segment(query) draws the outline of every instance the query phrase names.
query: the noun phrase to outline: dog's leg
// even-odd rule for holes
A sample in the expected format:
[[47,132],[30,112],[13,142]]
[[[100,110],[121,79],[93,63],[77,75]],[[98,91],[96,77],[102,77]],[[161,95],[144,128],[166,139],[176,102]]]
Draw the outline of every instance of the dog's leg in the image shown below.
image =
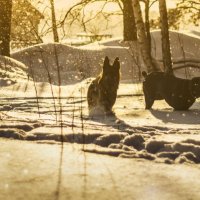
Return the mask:
[[146,99],[145,97],[145,101],[146,105],[145,109],[151,109],[153,105],[154,101],[153,99],[148,99],[150,98]]
[[107,99],[103,101],[102,104],[104,108],[104,111],[105,115],[109,116],[112,115],[113,115],[112,107],[109,101],[109,99]]
[[145,109],[151,109],[153,105],[154,101],[154,98],[148,95],[148,93],[144,88],[145,105]]

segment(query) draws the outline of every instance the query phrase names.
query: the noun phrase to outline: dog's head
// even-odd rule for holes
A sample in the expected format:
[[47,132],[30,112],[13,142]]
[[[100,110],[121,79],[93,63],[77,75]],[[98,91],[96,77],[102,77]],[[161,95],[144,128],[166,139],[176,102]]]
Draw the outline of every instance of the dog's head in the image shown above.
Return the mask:
[[102,79],[114,82],[119,82],[120,74],[120,65],[119,58],[117,57],[114,62],[113,65],[111,65],[108,57],[106,56],[104,60],[103,69],[102,75]]
[[191,91],[194,97],[198,98],[199,96],[200,98],[200,77],[196,77],[192,79],[191,81],[191,85],[190,88],[191,86]]
[[147,76],[147,72],[146,71],[142,71],[142,74],[145,79]]

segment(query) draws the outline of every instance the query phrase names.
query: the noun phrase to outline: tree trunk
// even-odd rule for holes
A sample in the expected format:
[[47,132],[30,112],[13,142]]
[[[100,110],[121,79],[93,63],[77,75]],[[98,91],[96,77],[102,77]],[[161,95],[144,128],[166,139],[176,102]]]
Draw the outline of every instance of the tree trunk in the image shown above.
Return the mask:
[[149,50],[148,43],[145,31],[145,26],[142,18],[142,14],[139,2],[139,0],[132,0],[132,4],[135,18],[137,30],[138,36],[138,41],[141,49],[141,53],[143,58],[143,60],[147,68],[147,71],[150,72],[155,71],[156,69],[152,62],[151,53]]
[[145,25],[146,33],[148,44],[149,51],[151,52],[151,39],[150,30],[149,15],[149,0],[146,0],[145,5]]
[[11,27],[12,9],[12,0],[0,0],[0,55],[9,56],[10,56],[10,43]]
[[132,6],[132,0],[122,0],[123,6],[123,15],[124,29],[123,33],[124,37],[124,41],[136,41],[137,39],[137,31],[136,27],[134,14]]
[[56,20],[55,9],[54,4],[54,0],[50,0],[51,6],[52,21],[52,28],[53,32],[54,42],[59,42],[59,39],[57,29]]
[[159,4],[160,20],[160,24],[162,39],[162,53],[163,57],[164,71],[167,73],[173,73],[172,66],[171,54],[170,45],[169,33],[168,22],[168,18],[166,5],[166,1],[164,0],[159,0]]

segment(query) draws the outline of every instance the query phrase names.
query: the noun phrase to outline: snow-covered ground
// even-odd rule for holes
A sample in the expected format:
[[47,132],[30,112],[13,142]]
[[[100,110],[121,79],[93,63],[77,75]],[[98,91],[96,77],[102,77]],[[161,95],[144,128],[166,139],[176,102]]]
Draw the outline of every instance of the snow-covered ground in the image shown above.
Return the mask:
[[144,110],[144,99],[141,92],[141,84],[121,84],[119,89],[117,101],[114,108],[117,117],[99,118],[89,119],[86,98],[87,87],[89,80],[75,85],[65,86],[60,87],[51,85],[47,83],[38,83],[34,84],[32,81],[26,82],[21,82],[5,87],[1,88],[1,114],[2,122],[0,127],[2,137],[9,137],[18,139],[35,141],[42,140],[61,141],[60,133],[62,133],[64,142],[85,144],[89,144],[88,149],[86,145],[85,150],[104,154],[131,157],[143,157],[151,160],[174,163],[187,161],[196,163],[200,163],[200,137],[199,133],[200,113],[199,109],[200,101],[196,102],[189,111],[174,111],[163,101],[155,103],[153,110]]
[[189,200],[187,199],[197,200],[200,198],[199,189],[200,182],[199,178],[200,174],[200,169],[198,165],[191,165],[187,164],[181,165],[180,164],[170,165],[143,160],[119,158],[92,154],[81,152],[77,145],[64,145],[61,178],[59,178],[60,149],[60,145],[53,145],[45,141],[40,143],[22,141],[4,140],[0,139],[1,145],[0,150],[1,162],[0,175],[1,179],[0,186],[0,199],[11,200],[19,199],[42,200],[40,199],[51,200],[59,199],[63,200],[67,199],[76,200],[92,200],[96,199],[101,200],[118,200],[122,199],[131,200],[135,199],[140,200],[155,200],[159,199],[168,200]]
[[[12,56],[25,64],[8,58],[0,57],[1,86],[0,91],[0,129],[1,145],[0,150],[1,158],[0,179],[0,199],[41,199],[41,195],[46,199],[146,199],[200,199],[199,184],[200,142],[200,98],[196,101],[189,111],[175,111],[163,101],[157,101],[151,110],[144,110],[144,99],[140,83],[130,83],[128,76],[123,69],[125,62],[131,63],[131,59],[123,60],[123,54],[130,57],[127,50],[123,52],[124,47],[118,47],[110,45],[107,49],[106,44],[100,44],[100,50],[91,51],[92,46],[83,47],[79,49],[57,44],[55,51],[54,45],[43,45],[46,53],[43,57],[37,57],[43,53],[33,50],[42,47],[37,46],[12,54]],[[94,66],[101,65],[103,57],[108,54],[113,60],[121,51],[120,58],[122,65],[122,74],[123,80],[120,84],[117,101],[114,107],[116,117],[89,118],[86,99],[87,88],[92,78],[83,79],[82,75],[76,80],[65,80],[62,71],[68,71],[64,68],[69,65],[73,68],[73,62],[80,66],[81,58],[77,59],[78,52],[82,52],[88,55],[97,55],[95,59],[88,58],[88,63],[94,62]],[[56,85],[59,83],[56,66],[60,66],[61,72],[62,86]],[[49,83],[48,71],[54,78],[56,86]],[[57,57],[51,55],[54,51],[63,56]],[[195,53],[199,50],[195,45]],[[193,55],[194,60],[199,57]],[[65,145],[60,145],[62,140]],[[66,65],[66,59],[70,64]]]

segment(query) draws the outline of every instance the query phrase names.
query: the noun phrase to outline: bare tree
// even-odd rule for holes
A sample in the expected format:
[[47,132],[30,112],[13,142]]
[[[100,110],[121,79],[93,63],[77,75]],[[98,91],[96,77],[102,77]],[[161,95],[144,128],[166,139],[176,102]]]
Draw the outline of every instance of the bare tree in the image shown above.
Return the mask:
[[[42,19],[44,19],[44,15],[34,6],[28,1],[26,0],[13,0],[12,11],[12,16],[11,37],[11,48],[19,48],[24,47],[42,42],[42,40],[39,29],[39,25]],[[33,4],[36,5],[36,4],[37,3]]]
[[1,12],[0,21],[0,54],[6,56],[10,56],[10,44],[11,26],[12,8],[12,0],[0,0],[0,14]]
[[52,28],[54,40],[54,42],[59,42],[58,32],[57,29],[56,20],[55,9],[54,4],[54,0],[50,0],[51,8],[52,22]]
[[134,14],[132,4],[132,0],[122,0],[123,6],[123,24],[124,22],[123,31],[124,29],[123,33],[124,39],[126,41],[136,41],[137,39],[137,29],[136,27]]
[[162,39],[162,54],[163,58],[164,70],[166,73],[173,73],[172,64],[171,56],[170,43],[169,35],[168,20],[167,10],[166,5],[166,1],[164,0],[159,0],[159,4],[160,18],[160,23]]
[[143,3],[145,3],[145,27],[147,38],[149,51],[151,51],[151,40],[150,29],[149,14],[150,2],[151,1],[147,0]]
[[[195,26],[199,26],[200,24],[200,1],[198,0],[180,0],[177,4],[177,9],[183,14],[181,15],[186,17],[185,20],[187,23],[191,23],[195,25]],[[183,22],[183,19],[182,20]]]
[[149,51],[151,51],[151,41],[150,26],[149,11],[152,5],[158,1],[159,0],[140,0],[140,2],[143,2],[145,6],[145,28],[147,39]]
[[139,0],[132,0],[132,4],[135,18],[137,30],[138,36],[138,41],[141,49],[141,53],[148,72],[151,72],[156,70],[155,66],[153,64],[151,56],[151,52],[149,50],[148,43],[145,30],[145,26],[143,21],[141,9],[139,2]]
[[[73,22],[79,20],[85,32],[86,31],[88,30],[87,25],[89,22],[94,21],[101,15],[103,16],[105,21],[108,22],[110,17],[118,15],[123,15],[123,20],[124,24],[123,31],[124,40],[127,41],[136,41],[137,39],[137,31],[135,23],[134,14],[132,6],[132,0],[82,0],[70,8],[65,15],[62,21],[63,25],[65,21],[70,15]],[[103,4],[103,5],[96,14],[92,16],[88,19],[86,21],[86,16],[84,12],[85,7],[92,4],[93,3],[97,1],[105,2]],[[117,12],[107,13],[104,11],[104,7],[111,2],[117,3],[120,9],[121,10]],[[70,24],[74,24],[72,23],[70,22]]]

